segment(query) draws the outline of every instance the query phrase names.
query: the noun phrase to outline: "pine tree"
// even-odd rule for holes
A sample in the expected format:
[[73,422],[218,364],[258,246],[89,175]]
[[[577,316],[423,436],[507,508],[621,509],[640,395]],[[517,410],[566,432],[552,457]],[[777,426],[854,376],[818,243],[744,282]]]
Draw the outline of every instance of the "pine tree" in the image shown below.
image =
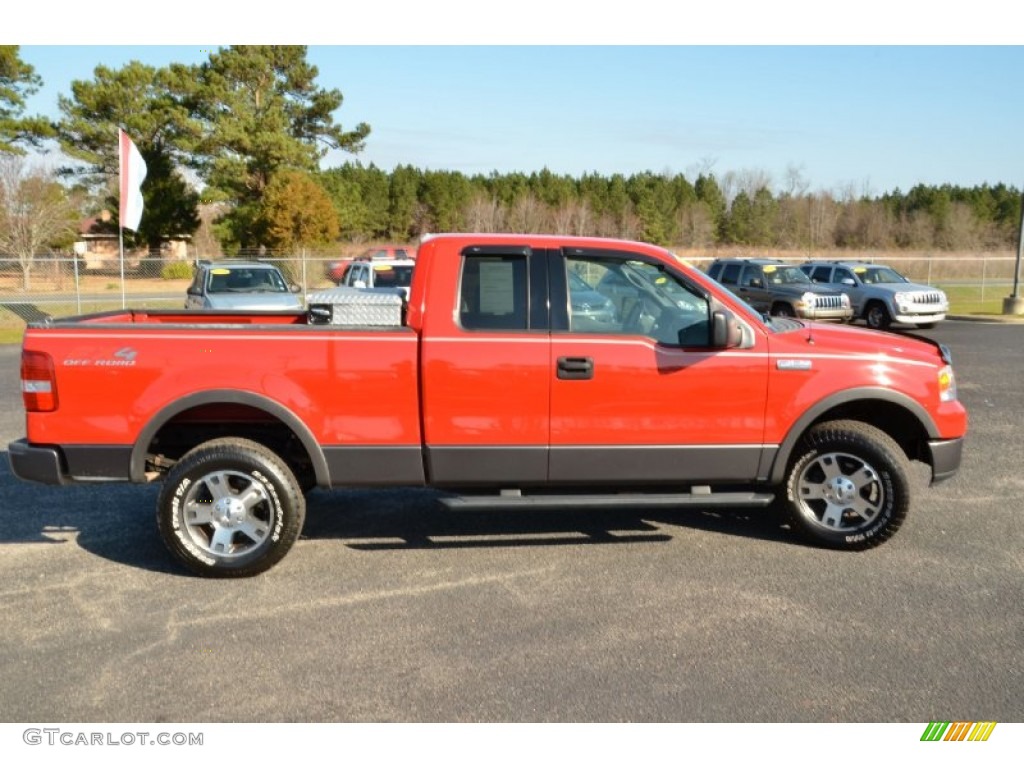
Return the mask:
[[20,46],[0,46],[0,154],[24,154],[24,149],[21,145],[38,146],[42,140],[54,136],[54,130],[46,118],[25,116],[25,99],[35,93],[42,84],[42,80],[31,66],[20,59]]

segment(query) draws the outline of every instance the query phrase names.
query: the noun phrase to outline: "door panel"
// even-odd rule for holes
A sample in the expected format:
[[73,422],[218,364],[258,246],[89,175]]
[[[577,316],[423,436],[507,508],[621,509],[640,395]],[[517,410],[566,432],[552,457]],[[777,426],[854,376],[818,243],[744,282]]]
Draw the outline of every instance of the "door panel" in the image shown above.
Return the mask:
[[546,482],[551,382],[549,378],[550,348],[546,308],[547,273],[546,260],[526,251],[476,249],[463,257],[458,303],[450,333],[424,335],[422,345],[424,437],[429,478],[437,485],[514,485]]
[[[633,262],[628,255],[575,255],[565,260],[565,269],[583,276],[596,292],[605,293],[621,312],[605,333],[575,333],[563,330],[551,335],[551,436],[550,481],[566,483],[679,483],[755,477],[762,450],[768,365],[767,354],[757,350],[711,350],[705,325],[691,322],[703,312],[706,320],[711,309],[708,297],[664,266]],[[559,360],[586,360],[587,378],[572,379],[559,374]]]

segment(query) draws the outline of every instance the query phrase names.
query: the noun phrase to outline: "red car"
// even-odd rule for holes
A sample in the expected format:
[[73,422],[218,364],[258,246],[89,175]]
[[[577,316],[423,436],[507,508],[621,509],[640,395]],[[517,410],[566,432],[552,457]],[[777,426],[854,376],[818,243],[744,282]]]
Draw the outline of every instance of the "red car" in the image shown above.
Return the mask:
[[413,246],[397,245],[384,245],[368,248],[357,256],[351,259],[328,260],[325,265],[325,276],[335,283],[340,284],[343,278],[346,267],[354,261],[365,260],[390,259],[416,259],[416,250]]

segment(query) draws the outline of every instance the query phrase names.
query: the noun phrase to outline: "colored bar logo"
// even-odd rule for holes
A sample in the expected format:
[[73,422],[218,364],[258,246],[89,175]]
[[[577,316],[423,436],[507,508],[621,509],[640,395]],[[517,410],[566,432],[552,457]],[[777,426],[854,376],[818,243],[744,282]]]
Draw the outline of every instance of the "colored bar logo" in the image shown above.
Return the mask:
[[920,740],[925,741],[987,741],[997,723],[993,722],[930,722],[926,728]]

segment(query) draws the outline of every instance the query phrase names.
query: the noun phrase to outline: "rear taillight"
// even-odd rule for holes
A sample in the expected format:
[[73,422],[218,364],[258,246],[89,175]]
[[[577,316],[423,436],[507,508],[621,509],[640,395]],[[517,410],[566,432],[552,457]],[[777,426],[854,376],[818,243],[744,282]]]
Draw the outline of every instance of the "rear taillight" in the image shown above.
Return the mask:
[[56,411],[58,404],[57,391],[53,361],[48,354],[41,352],[23,351],[21,367],[21,385],[23,400],[26,412]]

